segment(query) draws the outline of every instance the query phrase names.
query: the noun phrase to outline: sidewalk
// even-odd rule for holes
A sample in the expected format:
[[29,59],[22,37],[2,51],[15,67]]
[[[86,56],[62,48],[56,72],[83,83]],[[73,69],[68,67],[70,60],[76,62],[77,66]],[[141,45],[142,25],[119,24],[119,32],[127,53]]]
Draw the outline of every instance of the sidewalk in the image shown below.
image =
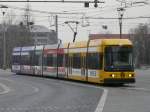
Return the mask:
[[1,72],[11,72],[11,69],[10,68],[5,70],[1,68],[0,71]]

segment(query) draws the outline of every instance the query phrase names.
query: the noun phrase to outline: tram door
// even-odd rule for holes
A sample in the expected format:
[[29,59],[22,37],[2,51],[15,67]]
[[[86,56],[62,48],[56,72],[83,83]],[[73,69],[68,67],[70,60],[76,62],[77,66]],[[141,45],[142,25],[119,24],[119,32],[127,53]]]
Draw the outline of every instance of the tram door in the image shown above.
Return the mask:
[[81,55],[81,75],[84,79],[85,81],[86,77],[84,76],[86,76],[85,72],[86,74],[86,54],[84,53],[82,54]]
[[69,54],[69,67],[68,65],[69,70],[69,74],[72,74],[72,69],[73,61],[72,54]]

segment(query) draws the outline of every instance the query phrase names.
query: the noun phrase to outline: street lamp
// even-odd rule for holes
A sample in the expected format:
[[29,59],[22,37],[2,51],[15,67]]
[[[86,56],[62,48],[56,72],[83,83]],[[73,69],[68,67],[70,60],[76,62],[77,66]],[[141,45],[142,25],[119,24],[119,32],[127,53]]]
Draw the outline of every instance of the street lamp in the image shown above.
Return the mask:
[[120,38],[122,38],[122,20],[125,9],[123,8],[117,8],[117,9],[119,16],[118,20],[119,19],[120,32]]
[[5,26],[4,18],[6,11],[8,7],[3,5],[0,6],[2,12],[3,18],[3,30],[4,28],[3,35],[3,68],[5,71],[6,67],[6,43],[5,30],[6,27]]
[[8,7],[4,5],[2,5],[0,6],[3,16],[4,16]]

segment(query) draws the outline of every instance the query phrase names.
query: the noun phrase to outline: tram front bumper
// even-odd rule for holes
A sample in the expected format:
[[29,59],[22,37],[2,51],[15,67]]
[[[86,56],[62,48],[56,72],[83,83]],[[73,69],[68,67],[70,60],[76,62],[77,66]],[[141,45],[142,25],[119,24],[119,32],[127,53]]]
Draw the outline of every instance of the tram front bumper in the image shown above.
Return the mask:
[[122,83],[135,83],[135,78],[129,78],[125,79],[115,78],[106,78],[108,79],[104,79],[104,83],[117,83],[115,84],[119,83],[117,84]]

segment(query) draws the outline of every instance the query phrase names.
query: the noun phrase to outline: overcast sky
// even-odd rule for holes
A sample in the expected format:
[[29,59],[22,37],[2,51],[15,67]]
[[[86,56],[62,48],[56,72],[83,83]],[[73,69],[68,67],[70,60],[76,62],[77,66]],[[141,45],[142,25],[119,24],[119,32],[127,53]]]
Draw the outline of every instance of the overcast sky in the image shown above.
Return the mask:
[[[73,35],[73,33],[69,27],[63,22],[67,21],[76,21],[80,22],[78,29],[77,41],[83,40],[87,40],[88,38],[88,34],[91,33],[108,33],[106,32],[113,33],[119,33],[119,26],[118,19],[115,20],[111,19],[107,20],[99,19],[80,19],[78,18],[91,17],[104,17],[117,18],[118,16],[117,8],[120,7],[121,4],[115,0],[102,0],[106,3],[102,4],[98,4],[98,8],[94,8],[93,4],[90,4],[90,8],[86,8],[85,9],[84,4],[56,3],[30,3],[30,8],[33,10],[37,10],[50,12],[73,13],[79,13],[77,14],[64,14],[58,15],[59,31],[59,38],[66,42],[72,41]],[[133,7],[128,8],[127,7],[123,17],[133,17],[146,16],[150,16],[150,2],[149,0],[128,0],[128,4],[129,3],[137,1],[145,1],[149,4],[145,5],[143,4],[139,4],[133,5]],[[31,12],[36,25],[43,25],[49,28],[50,29],[55,29],[54,25],[53,27],[54,22],[54,18],[52,17],[56,14],[48,14]],[[11,7],[7,10],[7,14],[10,10],[14,13],[12,14],[17,16],[14,17],[16,23],[17,23],[23,14],[23,11],[21,11],[17,9],[16,10],[13,8],[19,8],[17,7],[24,8],[26,5],[26,3],[0,3],[2,5],[7,5]],[[130,28],[133,28],[140,23],[144,23],[149,21],[149,19],[136,19],[132,20],[123,20],[123,33],[128,33]],[[102,25],[107,25],[108,29],[106,30],[102,28]],[[93,1],[95,0],[90,0]],[[1,20],[2,22],[2,17]],[[72,26],[74,25],[73,23]]]

